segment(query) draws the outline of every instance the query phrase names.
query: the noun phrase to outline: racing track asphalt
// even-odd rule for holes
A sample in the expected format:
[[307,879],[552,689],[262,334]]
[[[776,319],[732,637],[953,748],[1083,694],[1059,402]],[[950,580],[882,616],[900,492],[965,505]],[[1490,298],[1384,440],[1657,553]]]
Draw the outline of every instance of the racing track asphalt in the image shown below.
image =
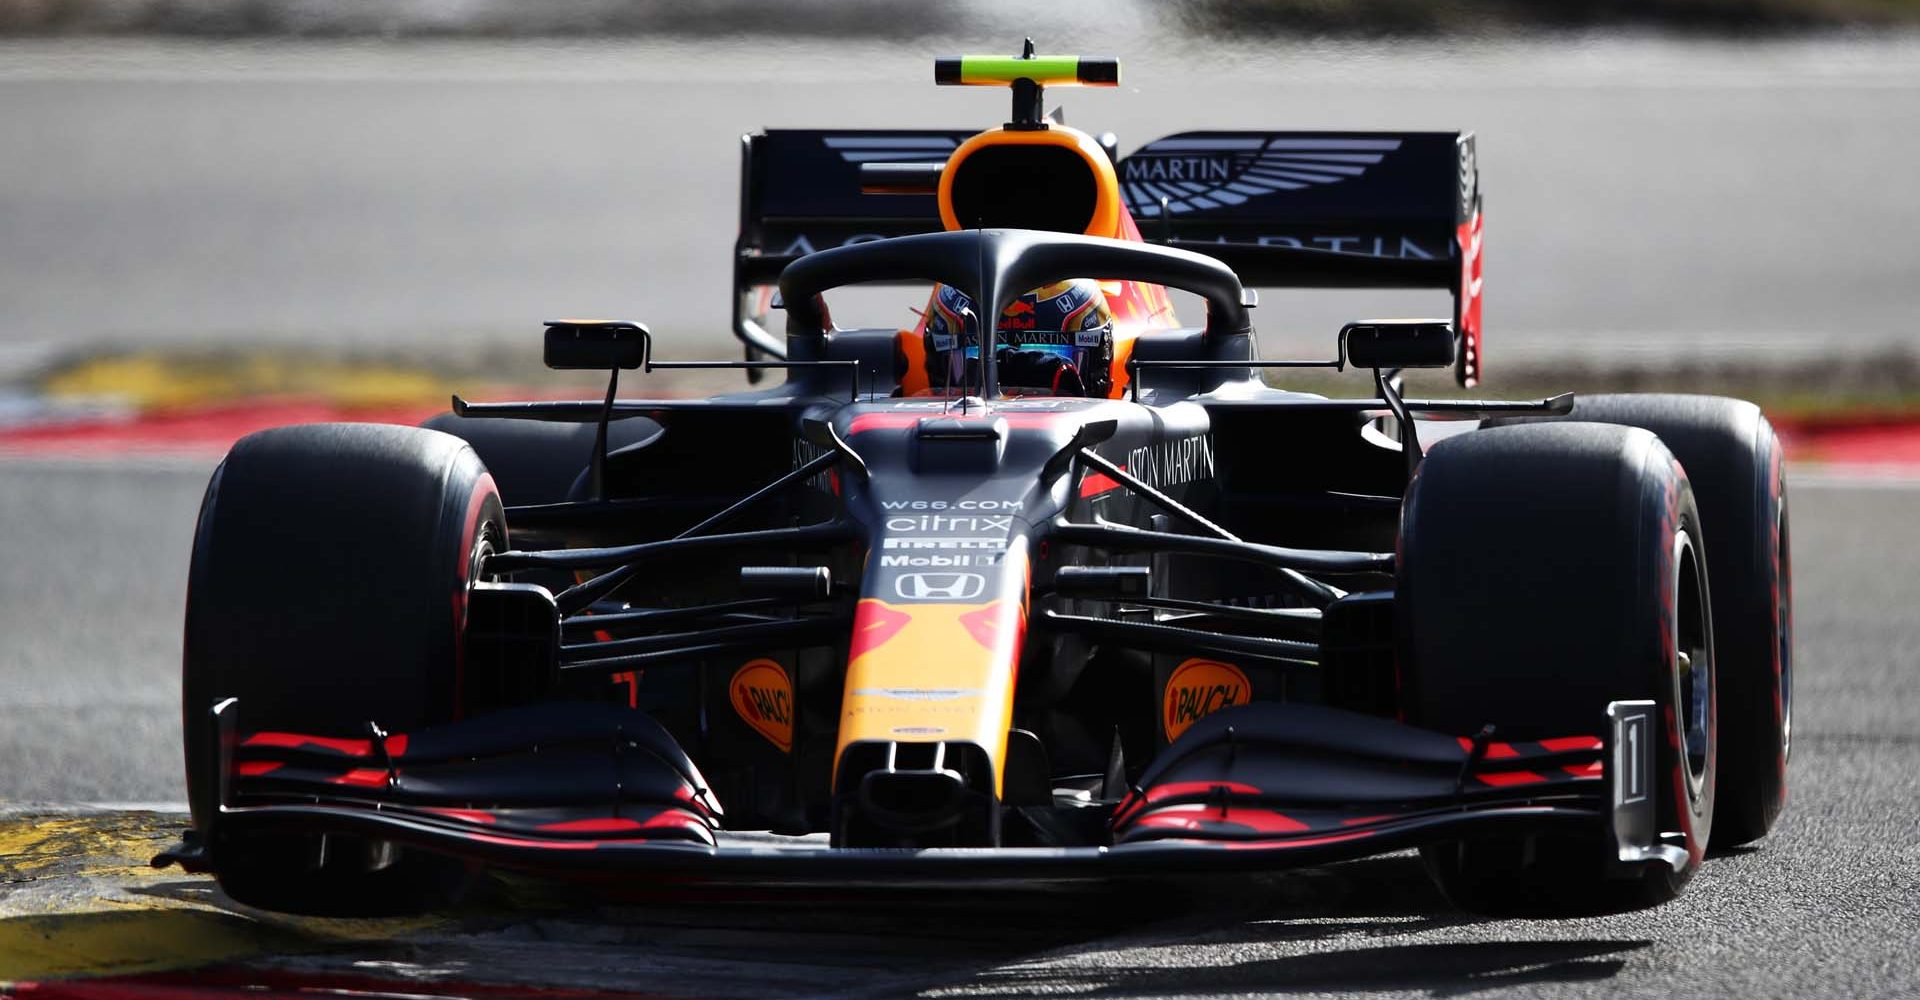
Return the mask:
[[[1435,996],[1487,990],[1529,996],[1913,996],[1920,987],[1920,737],[1914,652],[1920,649],[1920,482],[1875,486],[1796,474],[1792,481],[1798,673],[1792,801],[1775,835],[1755,848],[1712,860],[1681,901],[1651,912],[1590,920],[1480,923],[1450,912],[1404,855],[1290,876],[1188,886],[1183,894],[1024,907],[1011,919],[987,902],[930,920],[918,896],[899,903],[905,912],[812,903],[781,920],[742,906],[669,915],[602,910],[503,935],[442,934],[378,958],[392,969],[430,977],[435,967],[585,986],[658,987],[631,979],[638,968],[718,977],[680,987],[722,995],[932,995],[964,997],[1032,993],[1125,997],[1346,993]],[[178,801],[176,676],[182,591],[194,515],[209,466],[205,461],[126,463],[21,459],[0,462],[0,523],[9,527],[0,569],[0,801]],[[795,927],[831,936],[830,956]]]

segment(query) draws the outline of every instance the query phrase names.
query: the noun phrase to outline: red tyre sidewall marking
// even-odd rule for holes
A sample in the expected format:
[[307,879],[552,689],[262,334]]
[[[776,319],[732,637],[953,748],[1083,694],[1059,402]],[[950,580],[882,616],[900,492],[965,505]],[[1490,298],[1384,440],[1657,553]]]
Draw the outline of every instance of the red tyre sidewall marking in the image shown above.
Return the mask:
[[454,662],[455,666],[453,719],[461,719],[464,714],[464,685],[465,663],[464,633],[468,618],[469,595],[472,581],[472,556],[480,514],[488,498],[497,494],[497,488],[490,473],[483,472],[476,481],[464,512],[461,542],[457,555],[456,587],[452,599],[454,634]]

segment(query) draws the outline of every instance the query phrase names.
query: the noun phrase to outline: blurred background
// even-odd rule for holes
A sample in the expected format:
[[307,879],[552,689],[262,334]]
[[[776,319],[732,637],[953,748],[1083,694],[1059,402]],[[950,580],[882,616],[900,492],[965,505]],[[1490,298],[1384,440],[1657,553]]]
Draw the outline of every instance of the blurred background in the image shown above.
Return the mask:
[[[675,358],[738,356],[727,329],[741,134],[764,127],[988,128],[1006,117],[1003,90],[933,86],[935,55],[1040,51],[1119,56],[1122,88],[1049,91],[1075,127],[1118,134],[1122,153],[1174,131],[1205,129],[1466,129],[1476,132],[1485,202],[1486,395],[1671,388],[1756,398],[1786,437],[1793,495],[1796,653],[1793,804],[1769,842],[1708,866],[1686,904],[1594,922],[1463,924],[1403,858],[1286,880],[1211,914],[1148,927],[1109,915],[1085,950],[979,981],[976,993],[1343,992],[1692,995],[1913,996],[1920,712],[1920,526],[1920,265],[1920,0],[494,0],[0,0],[0,620],[0,819],[37,803],[159,805],[166,826],[184,824],[178,680],[182,609],[196,513],[213,466],[236,436],[267,424],[330,419],[420,420],[459,390],[475,398],[583,391],[539,367],[540,320],[582,314],[646,320]],[[379,952],[382,959],[554,977],[561,945],[587,941],[597,974],[671,984],[661,953],[768,979],[765,996],[876,994],[876,969],[983,958],[972,927],[1043,945],[1003,915],[939,926],[924,959],[900,945],[809,980],[804,965],[871,948],[869,936],[822,937],[810,909],[804,956],[672,917],[623,936],[559,924]],[[1441,295],[1266,291],[1255,317],[1270,356],[1321,354],[1349,318],[1444,313]],[[906,325],[923,296],[897,289],[837,318]],[[707,372],[700,380],[622,379],[635,394],[740,388],[738,376]],[[21,907],[30,877],[0,869],[0,930]],[[97,844],[53,840],[43,855],[91,855]],[[1356,394],[1362,374],[1306,386]],[[1431,376],[1416,391],[1454,391]]]
[[[361,403],[438,398],[449,384],[538,383],[538,321],[562,314],[645,319],[677,357],[729,355],[727,263],[736,221],[738,135],[765,126],[987,127],[1003,117],[1004,93],[932,87],[928,63],[936,53],[1017,51],[1023,34],[1047,50],[1120,55],[1126,70],[1122,89],[1051,92],[1075,126],[1119,134],[1123,152],[1168,132],[1200,128],[1473,129],[1486,193],[1488,389],[1513,392],[1541,383],[1713,386],[1796,406],[1902,408],[1920,380],[1913,327],[1920,305],[1912,245],[1919,226],[1920,0],[1253,0],[1063,2],[819,0],[0,0],[0,424],[125,407],[152,409],[262,392],[319,392]],[[1415,294],[1267,293],[1258,319],[1270,353],[1322,350],[1345,318],[1445,310]],[[903,294],[851,318],[906,323],[916,296]]]

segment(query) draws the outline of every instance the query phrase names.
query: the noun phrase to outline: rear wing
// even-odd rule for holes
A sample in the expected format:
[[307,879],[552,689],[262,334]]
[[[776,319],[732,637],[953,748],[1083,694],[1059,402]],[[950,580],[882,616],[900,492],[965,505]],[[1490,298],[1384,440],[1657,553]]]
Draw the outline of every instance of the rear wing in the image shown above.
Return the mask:
[[1453,294],[1455,328],[1462,335],[1457,374],[1463,385],[1476,384],[1480,369],[1481,201],[1473,134],[1452,132],[1190,132],[1155,140],[1118,162],[1122,194],[1145,239],[1214,255],[1234,269],[1248,286],[1304,288],[1445,288]]
[[786,357],[785,338],[764,328],[764,299],[786,265],[816,250],[886,238],[943,230],[933,194],[867,194],[862,191],[859,168],[864,162],[942,164],[975,130],[842,130],[774,130],[743,136],[739,232],[735,247],[733,321],[734,334],[747,344],[750,360],[755,353]]
[[[1116,161],[1122,197],[1146,240],[1206,253],[1227,263],[1248,286],[1303,288],[1430,288],[1450,290],[1461,341],[1457,377],[1464,386],[1478,383],[1481,363],[1481,195],[1471,132],[1190,132],[1159,139]],[[764,328],[757,301],[786,265],[810,252],[846,244],[941,230],[939,211],[933,194],[863,194],[859,167],[864,163],[941,163],[974,132],[946,130],[772,130],[743,138],[740,228],[734,263],[734,330],[752,351],[784,357],[785,341]]]

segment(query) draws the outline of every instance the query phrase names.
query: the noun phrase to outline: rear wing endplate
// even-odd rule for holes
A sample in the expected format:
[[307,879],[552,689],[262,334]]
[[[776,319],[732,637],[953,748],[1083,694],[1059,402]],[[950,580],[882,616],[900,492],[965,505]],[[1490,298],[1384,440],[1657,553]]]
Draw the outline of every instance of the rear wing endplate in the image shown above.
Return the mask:
[[859,168],[864,162],[941,164],[974,132],[957,130],[775,130],[743,136],[739,228],[733,267],[733,331],[747,346],[750,360],[756,353],[785,358],[785,338],[764,328],[764,302],[784,267],[806,254],[838,246],[900,236],[943,231],[937,206],[932,194],[867,194],[862,191]]

